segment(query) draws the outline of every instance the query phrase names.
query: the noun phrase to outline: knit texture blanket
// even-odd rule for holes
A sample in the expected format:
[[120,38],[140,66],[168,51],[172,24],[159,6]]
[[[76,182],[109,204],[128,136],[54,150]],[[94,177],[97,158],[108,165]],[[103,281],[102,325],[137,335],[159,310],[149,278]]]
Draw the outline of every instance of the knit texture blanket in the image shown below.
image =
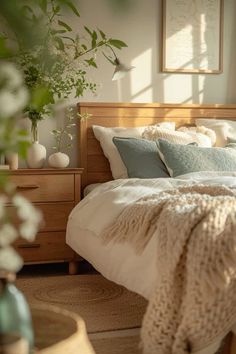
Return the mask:
[[155,286],[155,290],[151,297],[143,322],[141,334],[143,349],[145,354],[180,354],[193,353],[206,347],[225,335],[236,321],[236,195],[234,190],[222,186],[193,185],[159,193],[147,196],[126,207],[114,223],[106,229],[103,235],[103,241],[130,242],[140,254],[150,239],[156,236],[156,244],[158,275]]

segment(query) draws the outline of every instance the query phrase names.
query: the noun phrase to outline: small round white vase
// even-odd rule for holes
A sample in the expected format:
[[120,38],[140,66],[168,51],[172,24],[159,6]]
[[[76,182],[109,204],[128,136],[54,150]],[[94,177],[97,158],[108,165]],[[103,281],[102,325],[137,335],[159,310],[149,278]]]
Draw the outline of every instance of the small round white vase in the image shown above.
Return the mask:
[[27,159],[26,157],[27,164],[29,168],[41,168],[44,166],[46,159],[46,148],[42,145],[37,142],[34,142],[30,147],[27,152]]
[[48,162],[50,167],[57,168],[64,168],[68,166],[70,161],[69,156],[67,154],[59,152],[55,153],[53,153],[53,154],[49,156]]

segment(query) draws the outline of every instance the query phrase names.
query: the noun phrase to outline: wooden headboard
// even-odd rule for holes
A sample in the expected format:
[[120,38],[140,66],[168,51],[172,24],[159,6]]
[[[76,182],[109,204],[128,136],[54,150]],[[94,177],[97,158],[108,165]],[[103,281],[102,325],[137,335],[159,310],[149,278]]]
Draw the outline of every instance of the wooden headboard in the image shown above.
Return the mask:
[[91,118],[80,121],[79,128],[79,146],[80,166],[84,168],[84,172],[82,178],[82,183],[83,187],[92,183],[108,181],[112,179],[110,168],[108,161],[104,155],[99,143],[94,136],[91,126],[95,124],[107,127],[113,127],[117,126],[130,127],[149,125],[163,121],[175,121],[177,127],[183,125],[194,125],[195,118],[212,118],[236,120],[236,105],[231,105],[213,104],[209,105],[189,104],[181,104],[127,103],[78,103],[78,110],[80,114],[88,113],[92,115]]

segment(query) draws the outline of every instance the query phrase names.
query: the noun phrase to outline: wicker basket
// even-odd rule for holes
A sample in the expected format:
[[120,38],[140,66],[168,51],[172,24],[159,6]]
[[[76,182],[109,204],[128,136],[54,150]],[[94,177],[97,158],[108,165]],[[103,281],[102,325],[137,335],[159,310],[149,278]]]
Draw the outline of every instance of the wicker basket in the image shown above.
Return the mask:
[[44,305],[42,306],[32,307],[31,310],[35,336],[35,353],[40,354],[95,354],[87,336],[85,324],[82,318],[75,314],[70,312],[53,306]]

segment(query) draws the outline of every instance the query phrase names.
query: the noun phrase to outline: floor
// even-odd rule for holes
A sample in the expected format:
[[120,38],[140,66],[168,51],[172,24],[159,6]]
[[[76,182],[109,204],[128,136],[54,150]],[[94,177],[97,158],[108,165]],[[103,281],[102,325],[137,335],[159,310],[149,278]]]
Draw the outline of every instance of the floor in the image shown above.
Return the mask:
[[[141,350],[139,349],[140,335],[140,328],[133,328],[129,329],[112,330],[89,334],[90,340],[95,350],[96,354],[140,354]],[[23,278],[39,276],[68,275],[68,265],[63,263],[60,264],[51,264],[39,265],[25,266],[19,274],[19,278],[23,277]],[[81,261],[79,268],[79,274],[93,274],[98,272],[94,269],[91,265],[85,261]]]

